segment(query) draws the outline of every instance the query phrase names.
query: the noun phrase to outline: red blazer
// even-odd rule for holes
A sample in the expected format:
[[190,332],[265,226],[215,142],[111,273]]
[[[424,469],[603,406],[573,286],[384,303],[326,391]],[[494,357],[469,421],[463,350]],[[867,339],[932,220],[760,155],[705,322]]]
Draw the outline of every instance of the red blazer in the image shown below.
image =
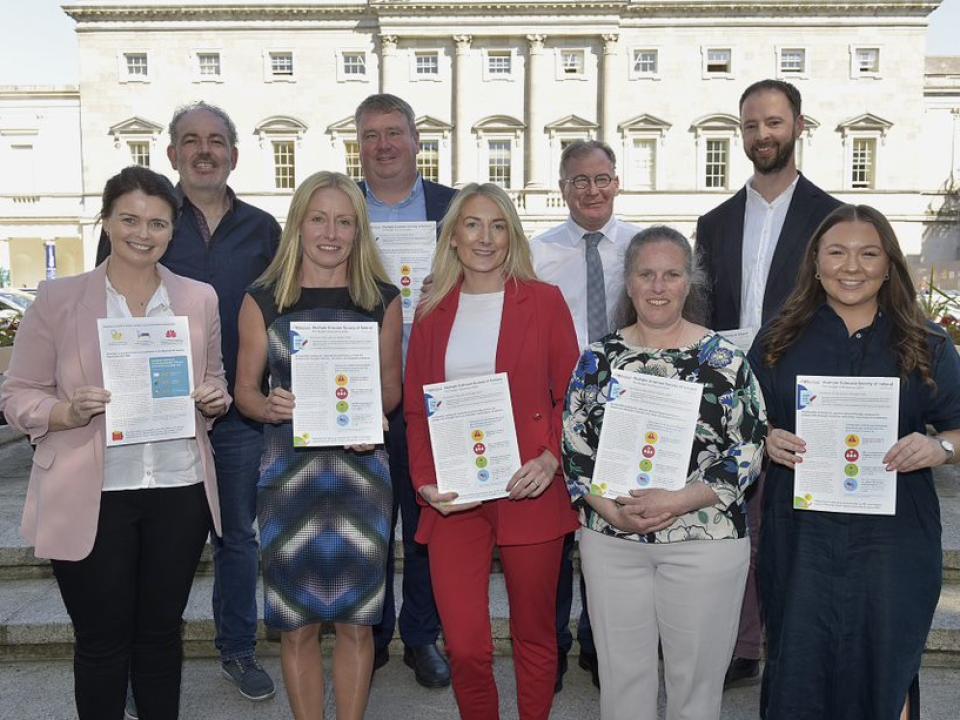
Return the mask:
[[[579,356],[577,339],[569,310],[558,288],[538,281],[507,281],[494,369],[508,374],[521,462],[526,463],[548,449],[559,461],[563,405],[567,386]],[[411,479],[415,489],[437,483],[422,390],[423,385],[445,381],[446,350],[459,303],[460,286],[446,296],[429,315],[416,318],[409,344],[404,391],[404,401]],[[515,501],[504,499],[494,500],[498,514],[498,545],[535,544],[552,540],[576,529],[580,525],[571,503],[560,466],[550,486],[538,498]],[[428,504],[421,513],[416,540],[428,544],[434,525],[446,518]]]

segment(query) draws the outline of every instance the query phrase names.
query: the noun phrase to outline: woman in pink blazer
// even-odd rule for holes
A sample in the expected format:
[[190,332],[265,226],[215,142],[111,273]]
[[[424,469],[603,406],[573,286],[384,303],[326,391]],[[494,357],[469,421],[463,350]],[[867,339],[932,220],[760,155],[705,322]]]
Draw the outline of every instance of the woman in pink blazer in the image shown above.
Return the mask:
[[[556,592],[564,536],[578,526],[559,466],[563,398],[579,353],[571,315],[558,288],[535,280],[529,248],[513,203],[499,186],[470,184],[452,202],[444,220],[434,263],[432,292],[418,312],[409,346],[404,397],[412,481],[423,504],[416,540],[428,545],[431,576],[452,669],[452,683],[462,718],[494,720],[499,716],[497,690],[494,680],[488,590],[493,547],[498,546],[509,599],[520,719],[546,720],[552,704],[557,663],[556,628]],[[479,503],[450,504],[456,493],[439,494],[424,404],[423,385],[496,373],[507,373],[521,464],[506,486],[510,497]]]
[[[195,570],[211,524],[219,535],[218,495],[207,429],[230,406],[221,359],[217,299],[212,287],[175,275],[158,264],[172,237],[179,202],[168,179],[142,167],[129,167],[109,180],[104,189],[101,219],[112,249],[109,259],[89,273],[40,283],[36,301],[24,315],[0,398],[0,406],[9,421],[36,445],[21,530],[38,557],[49,558],[75,632],[75,696],[80,720],[118,720],[123,717],[128,675],[143,718],[172,719],[178,716],[182,654],[181,621]],[[104,411],[111,395],[103,386],[97,318],[186,316],[189,321],[197,437],[107,448]]]

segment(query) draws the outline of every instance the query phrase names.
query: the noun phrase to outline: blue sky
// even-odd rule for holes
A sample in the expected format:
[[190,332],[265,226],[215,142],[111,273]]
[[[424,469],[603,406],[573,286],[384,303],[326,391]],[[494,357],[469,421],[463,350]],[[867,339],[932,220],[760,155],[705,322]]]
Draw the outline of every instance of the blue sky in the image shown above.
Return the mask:
[[[0,0],[0,46],[3,50],[4,61],[0,63],[0,85],[75,84],[79,81],[76,64],[77,44],[72,20],[61,11],[58,0]],[[944,0],[940,8],[931,15],[927,41],[927,53],[933,55],[960,55],[960,0]]]

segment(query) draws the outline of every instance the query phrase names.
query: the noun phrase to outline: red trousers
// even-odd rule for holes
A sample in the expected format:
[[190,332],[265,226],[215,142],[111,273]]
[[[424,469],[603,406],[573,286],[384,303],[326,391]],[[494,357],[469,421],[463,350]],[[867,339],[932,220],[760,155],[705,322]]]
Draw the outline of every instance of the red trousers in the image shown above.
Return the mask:
[[[429,542],[429,557],[432,582],[452,671],[452,686],[463,720],[498,720],[499,700],[493,672],[493,646],[489,606],[489,577],[497,530],[494,503],[487,503],[479,508],[441,518],[436,524]],[[510,619],[520,720],[548,720],[553,700],[557,665],[556,622],[556,596],[563,541],[562,536],[541,544],[499,546],[510,608]]]

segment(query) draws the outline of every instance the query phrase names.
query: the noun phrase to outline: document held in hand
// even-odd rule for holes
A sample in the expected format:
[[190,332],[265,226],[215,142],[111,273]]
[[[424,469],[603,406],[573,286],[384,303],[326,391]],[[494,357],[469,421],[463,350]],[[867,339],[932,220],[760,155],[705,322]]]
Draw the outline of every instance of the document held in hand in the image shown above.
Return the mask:
[[489,500],[508,496],[506,485],[521,466],[507,373],[489,375],[423,386],[424,399],[439,493],[455,492],[459,495],[452,504]]
[[698,419],[703,386],[697,383],[628,371],[614,370],[608,388],[609,398],[606,402],[590,494],[614,498],[628,495],[630,490],[656,488],[672,490],[682,489],[686,483],[691,451]]
[[886,471],[882,458],[897,441],[899,407],[899,377],[842,377],[801,375],[796,378],[796,433],[807,445],[802,461],[795,466],[794,509],[865,514],[893,515],[896,510],[897,472]]
[[293,418],[293,442],[295,447],[324,447],[363,444],[382,444],[384,439],[379,352],[379,328],[377,322],[318,322],[294,321],[290,323],[291,371],[291,390],[295,399]]
[[188,317],[183,316],[163,317],[101,318],[97,320],[104,387],[112,394],[105,411],[106,446],[115,446],[196,437],[195,403],[190,395],[193,389],[193,371]]

